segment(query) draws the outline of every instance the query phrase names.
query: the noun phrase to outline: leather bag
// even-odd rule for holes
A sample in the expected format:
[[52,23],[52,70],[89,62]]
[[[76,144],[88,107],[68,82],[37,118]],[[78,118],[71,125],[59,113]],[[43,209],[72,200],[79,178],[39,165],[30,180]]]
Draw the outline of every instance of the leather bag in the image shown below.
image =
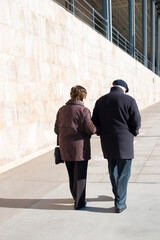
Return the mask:
[[54,154],[55,162],[56,165],[60,163],[64,163],[64,162],[61,158],[60,150],[58,140],[58,134],[57,137],[57,145],[54,150]]

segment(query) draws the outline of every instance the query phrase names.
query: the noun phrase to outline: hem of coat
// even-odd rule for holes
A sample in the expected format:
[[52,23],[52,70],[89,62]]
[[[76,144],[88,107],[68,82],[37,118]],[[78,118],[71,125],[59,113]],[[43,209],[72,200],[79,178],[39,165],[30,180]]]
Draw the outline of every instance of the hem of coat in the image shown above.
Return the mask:
[[67,160],[61,159],[64,161],[76,162],[85,161],[91,160],[91,158],[87,159],[79,160]]

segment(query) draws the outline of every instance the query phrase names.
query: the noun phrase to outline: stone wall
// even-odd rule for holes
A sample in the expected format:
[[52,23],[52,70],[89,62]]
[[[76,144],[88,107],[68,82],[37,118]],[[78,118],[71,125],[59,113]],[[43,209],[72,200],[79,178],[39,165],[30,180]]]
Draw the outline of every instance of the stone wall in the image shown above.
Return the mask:
[[100,96],[108,92],[112,81],[117,78],[121,78],[127,81],[129,85],[131,95],[135,97],[141,109],[150,105],[160,100],[160,78],[106,39],[54,2],[50,0],[0,0],[0,7],[1,11],[0,18],[0,113],[0,172],[10,169],[50,150],[54,148],[56,136],[53,131],[55,118],[58,108],[68,100],[70,88],[74,85],[79,84],[87,88],[88,92],[88,97],[85,104],[92,110],[96,99]]

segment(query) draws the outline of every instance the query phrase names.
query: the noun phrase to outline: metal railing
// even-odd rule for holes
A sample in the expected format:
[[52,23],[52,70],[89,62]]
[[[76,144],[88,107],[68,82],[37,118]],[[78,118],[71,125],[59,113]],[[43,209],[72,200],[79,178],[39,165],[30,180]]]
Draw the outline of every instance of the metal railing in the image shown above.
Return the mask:
[[144,64],[144,56],[140,51],[135,48],[135,59],[141,63]]
[[107,36],[107,20],[92,7],[87,1],[83,0],[81,2],[77,0],[53,0],[80,19],[87,24],[100,33],[104,36]]
[[131,45],[129,41],[118,31],[113,27],[112,28],[112,39],[113,43],[117,45],[117,46],[121,48],[126,52],[129,54],[131,54]]
[[[108,23],[106,19],[98,12],[85,0],[81,0],[81,2],[77,0],[53,0],[56,2],[87,24],[99,33],[101,34],[108,39]],[[131,51],[132,47],[131,43],[118,31],[112,26],[112,42],[123,50],[130,55],[131,55]],[[135,57],[134,57],[136,60],[144,65],[158,75],[160,75],[160,71],[154,66],[153,68],[153,64],[147,59],[145,60],[144,56],[139,50],[135,48],[134,50],[135,52]]]

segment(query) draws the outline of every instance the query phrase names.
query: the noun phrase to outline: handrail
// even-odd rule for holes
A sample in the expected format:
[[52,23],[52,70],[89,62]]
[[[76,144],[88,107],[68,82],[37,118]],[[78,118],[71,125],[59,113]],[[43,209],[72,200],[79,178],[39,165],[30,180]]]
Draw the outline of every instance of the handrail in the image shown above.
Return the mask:
[[[81,0],[81,4],[78,0],[53,0],[80,19],[91,27],[99,33],[103,35],[104,37],[108,38],[108,21],[97,11],[85,0]],[[112,26],[112,42],[122,49],[127,53],[131,55],[132,44],[116,29]],[[147,65],[146,67],[151,70],[158,75],[160,75],[160,69],[158,72],[158,70],[147,58],[146,60],[146,64],[145,64],[145,60],[144,56],[139,50],[135,48],[134,50],[135,52],[135,59],[144,65],[145,65]]]

